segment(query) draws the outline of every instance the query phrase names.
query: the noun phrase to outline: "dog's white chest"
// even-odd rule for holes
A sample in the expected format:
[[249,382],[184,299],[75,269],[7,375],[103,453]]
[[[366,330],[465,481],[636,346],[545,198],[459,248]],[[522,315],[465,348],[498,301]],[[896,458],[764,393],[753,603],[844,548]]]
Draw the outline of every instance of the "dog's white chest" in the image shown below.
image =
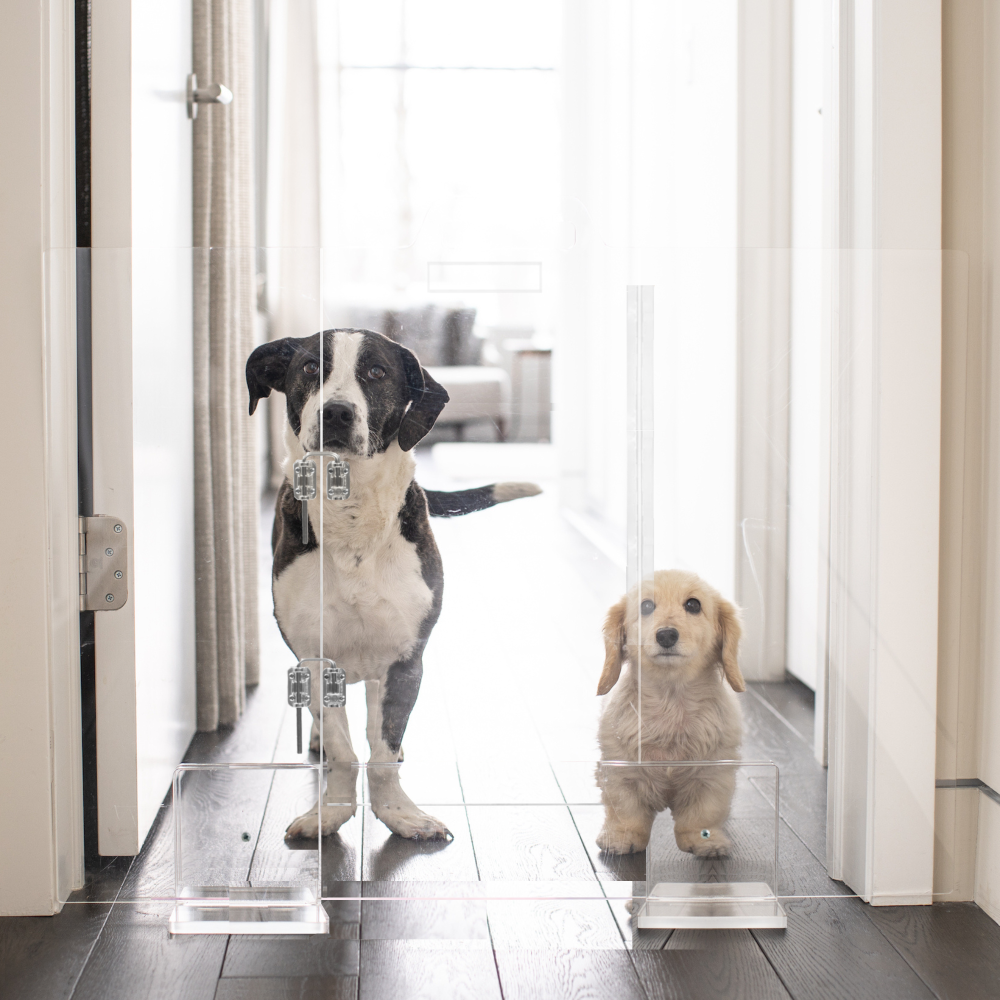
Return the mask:
[[[323,531],[327,544],[296,559],[274,583],[275,610],[288,642],[299,658],[320,655],[318,638],[322,630],[323,643],[322,655],[335,660],[346,672],[348,682],[381,678],[391,664],[409,655],[418,639],[421,625],[433,605],[433,594],[422,578],[420,559],[415,546],[400,535],[398,526],[374,536],[356,521],[347,528],[351,512],[344,510],[344,521]],[[325,569],[320,579],[320,561]]]

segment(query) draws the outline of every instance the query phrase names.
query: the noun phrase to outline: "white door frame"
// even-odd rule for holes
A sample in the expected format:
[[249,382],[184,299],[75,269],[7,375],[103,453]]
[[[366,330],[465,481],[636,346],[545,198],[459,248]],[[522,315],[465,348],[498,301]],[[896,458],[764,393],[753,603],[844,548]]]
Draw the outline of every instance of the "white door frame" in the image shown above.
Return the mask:
[[830,141],[834,202],[831,213],[832,359],[828,853],[828,871],[875,905],[931,903],[933,877],[937,664],[941,353],[941,0],[831,0],[836,79],[830,118],[837,128]]
[[0,404],[0,456],[7,478],[0,502],[0,633],[4,636],[0,684],[0,915],[48,915],[59,911],[70,892],[83,882],[83,853],[76,432],[74,10],[73,0],[44,0],[39,4],[19,3],[0,33],[0,78],[5,99],[0,107],[0,233],[0,296],[4,304],[4,352],[9,373]]
[[740,666],[747,680],[780,682],[785,679],[789,484],[789,377],[791,280],[791,119],[792,17],[791,0],[739,0],[738,181],[737,362],[735,596],[745,615]]
[[[93,443],[94,513],[122,517],[129,532],[129,602],[118,611],[95,614],[98,852],[106,856],[137,854],[169,788],[172,774],[195,730],[194,617],[192,300],[191,123],[186,116],[184,87],[191,60],[191,8],[184,0],[169,0],[153,5],[124,0],[92,0],[91,150]],[[173,428],[167,441],[147,441],[156,422]],[[176,461],[168,476],[154,470]]]

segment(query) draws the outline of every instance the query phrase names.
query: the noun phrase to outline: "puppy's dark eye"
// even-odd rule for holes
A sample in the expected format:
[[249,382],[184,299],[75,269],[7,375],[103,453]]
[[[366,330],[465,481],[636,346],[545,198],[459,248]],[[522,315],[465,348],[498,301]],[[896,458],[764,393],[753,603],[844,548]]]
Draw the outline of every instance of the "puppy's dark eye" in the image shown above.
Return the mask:
[[316,374],[319,370],[319,364],[314,361],[308,361],[303,367],[303,371],[307,374]]
[[691,614],[698,614],[701,610],[701,602],[696,598],[691,597],[687,600],[684,606],[686,611]]
[[372,379],[380,379],[384,377],[386,373],[384,368],[375,364],[368,370],[368,377]]
[[651,600],[648,599],[643,601],[640,606],[641,613],[643,616],[647,616],[655,610],[655,603]]

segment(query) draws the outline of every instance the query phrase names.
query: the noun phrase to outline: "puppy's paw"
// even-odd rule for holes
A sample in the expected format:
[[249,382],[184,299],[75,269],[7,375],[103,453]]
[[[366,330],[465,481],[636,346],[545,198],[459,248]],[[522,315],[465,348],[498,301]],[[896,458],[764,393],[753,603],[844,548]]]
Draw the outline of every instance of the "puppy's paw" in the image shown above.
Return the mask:
[[632,830],[624,828],[605,825],[595,841],[601,850],[609,854],[624,855],[640,852],[646,849],[649,839],[649,832]]
[[718,859],[730,857],[731,843],[724,833],[719,829],[703,829],[696,831],[675,831],[675,837],[679,848],[698,857],[708,859]]
[[286,830],[284,840],[307,839],[317,839],[319,835],[326,836],[334,833],[356,813],[356,805],[344,805],[324,807],[320,810],[313,809],[293,820]]
[[454,839],[453,835],[441,821],[415,808],[383,806],[376,811],[376,816],[394,833],[407,839],[420,840],[450,841]]

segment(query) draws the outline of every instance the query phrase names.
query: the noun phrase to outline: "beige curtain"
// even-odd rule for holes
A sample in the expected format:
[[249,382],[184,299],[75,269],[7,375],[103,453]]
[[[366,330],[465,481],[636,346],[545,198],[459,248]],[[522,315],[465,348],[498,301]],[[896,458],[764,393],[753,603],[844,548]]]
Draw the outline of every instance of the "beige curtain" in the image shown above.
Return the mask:
[[258,499],[254,436],[248,413],[244,366],[254,345],[255,265],[253,131],[253,0],[193,0],[194,69],[201,87],[220,82],[234,93],[231,105],[201,105],[194,126],[194,278],[195,344],[194,348],[197,703],[198,729],[204,731],[235,723],[244,709],[246,686],[259,682],[259,655],[256,576]]
[[[316,0],[270,0],[269,15],[268,175],[267,180],[267,295],[269,314],[269,339],[308,336],[324,328],[320,244],[320,67]],[[285,398],[277,393],[268,400],[271,453],[271,487],[276,490],[283,481],[284,438],[286,415]]]

